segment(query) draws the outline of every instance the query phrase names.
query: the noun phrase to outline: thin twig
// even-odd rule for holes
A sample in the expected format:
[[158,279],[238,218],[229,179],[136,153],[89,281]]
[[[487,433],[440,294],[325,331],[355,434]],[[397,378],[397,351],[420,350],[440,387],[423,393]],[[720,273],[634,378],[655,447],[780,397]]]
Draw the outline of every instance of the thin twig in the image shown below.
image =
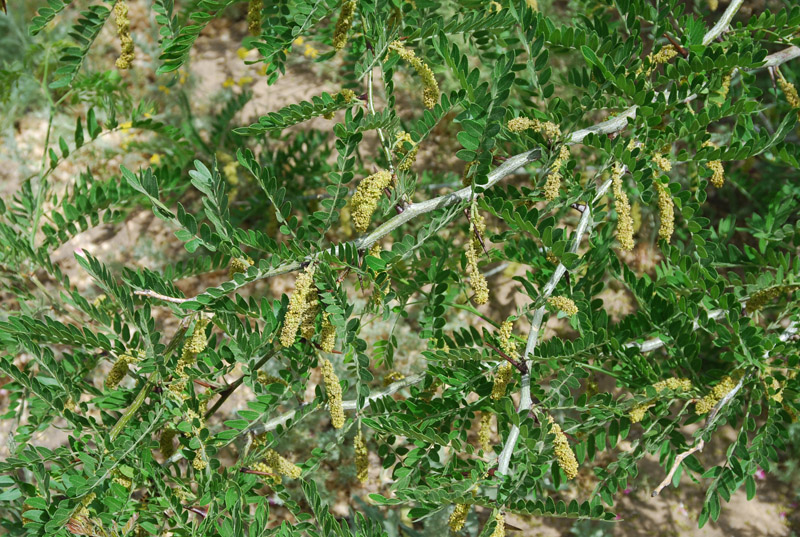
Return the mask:
[[192,298],[181,298],[164,295],[148,289],[140,290],[134,291],[134,295],[144,296],[178,304],[186,302],[192,300]]
[[[208,420],[224,403],[243,382],[245,375],[242,375],[220,393],[220,396],[212,407],[205,413],[205,419]],[[270,359],[278,352],[278,348],[273,348],[264,356],[251,368],[253,371],[257,371]]]
[[529,372],[527,365],[524,361],[519,361],[515,360],[502,351],[486,341],[484,344],[499,354],[507,361],[516,368],[523,374],[528,374]]

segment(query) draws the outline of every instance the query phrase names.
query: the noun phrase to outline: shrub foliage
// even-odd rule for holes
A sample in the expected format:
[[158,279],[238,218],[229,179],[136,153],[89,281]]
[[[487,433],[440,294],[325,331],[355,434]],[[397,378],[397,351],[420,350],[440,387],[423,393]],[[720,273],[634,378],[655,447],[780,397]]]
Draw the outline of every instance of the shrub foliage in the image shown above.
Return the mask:
[[[698,522],[714,521],[737,488],[755,495],[755,472],[776,469],[798,411],[797,291],[800,287],[797,70],[800,6],[744,15],[742,0],[718,3],[575,0],[575,17],[537,1],[323,0],[234,1],[152,2],[157,37],[146,59],[124,1],[48,1],[28,20],[30,36],[19,35],[20,52],[0,69],[3,112],[28,99],[50,115],[40,166],[0,203],[0,264],[4,297],[0,320],[0,362],[8,408],[3,418],[12,431],[0,470],[0,508],[5,529],[19,535],[398,535],[450,525],[451,530],[502,536],[506,514],[612,520],[617,493],[634,483],[643,457],[656,456],[664,470],[648,486],[654,494],[692,478],[707,490]],[[225,90],[209,116],[195,117],[185,76],[197,77],[190,62],[198,39],[223,23],[253,32],[243,38],[244,56],[264,74],[257,84],[274,85],[292,75],[291,54],[305,41],[332,82],[326,91],[249,121],[241,112],[253,93]],[[186,247],[158,266],[137,259],[120,266],[87,248],[75,250],[80,282],[53,255],[90,229],[118,226],[145,207]],[[108,171],[86,166],[65,185],[54,181],[56,169],[130,132],[150,134],[124,151],[145,156]],[[344,517],[332,515],[323,468],[364,498]],[[162,112],[125,82],[157,73],[173,107]],[[106,24],[122,42],[120,60],[94,49]],[[251,396],[237,414],[218,419],[234,392]],[[697,457],[710,441],[725,443],[720,461]],[[6,28],[25,18],[23,3],[10,2]],[[282,295],[266,285],[278,276],[294,284]],[[63,434],[58,446],[44,447],[42,437]],[[613,295],[629,304],[616,312]],[[69,20],[66,34],[52,27]]]

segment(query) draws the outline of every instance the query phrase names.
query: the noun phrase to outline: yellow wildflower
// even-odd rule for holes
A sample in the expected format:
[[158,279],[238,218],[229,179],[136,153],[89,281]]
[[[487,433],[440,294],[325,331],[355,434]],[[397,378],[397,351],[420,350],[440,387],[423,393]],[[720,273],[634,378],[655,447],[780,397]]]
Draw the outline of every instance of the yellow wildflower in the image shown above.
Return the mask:
[[134,58],[134,46],[130,31],[130,21],[128,15],[128,7],[125,0],[117,0],[114,7],[115,21],[117,28],[117,33],[120,41],[121,49],[120,57],[116,61],[116,65],[118,69],[128,69],[132,66],[132,62]]
[[232,77],[228,77],[223,81],[222,86],[224,88],[229,88],[235,85],[235,81]]
[[167,86],[163,85],[159,85],[158,88],[158,90],[166,95],[169,95],[171,91]]
[[319,50],[309,44],[306,44],[305,47],[304,52],[304,56],[312,59],[316,59],[317,58],[319,54]]
[[572,299],[562,296],[552,296],[547,299],[549,305],[554,308],[564,313],[569,316],[572,316],[578,313],[579,310]]
[[297,45],[298,46],[304,44],[304,39],[302,36],[298,36],[292,43],[293,45]]
[[250,51],[243,47],[241,47],[237,49],[237,55],[240,59],[244,60],[248,55]]
[[428,109],[433,108],[439,99],[439,89],[438,84],[430,67],[417,57],[413,51],[404,47],[400,41],[395,41],[388,46],[392,50],[398,53],[401,58],[412,66],[421,78],[423,85],[423,103]]
[[356,229],[360,232],[364,232],[368,227],[372,216],[377,208],[379,200],[385,188],[389,186],[392,180],[392,175],[389,171],[382,170],[363,179],[359,184],[356,191],[351,201],[352,211],[352,216]]
[[333,37],[333,45],[335,50],[338,51],[344,48],[348,39],[348,33],[352,23],[356,6],[356,0],[344,0],[341,9],[339,17],[337,21]]
[[354,439],[355,464],[356,466],[356,476],[359,482],[363,484],[368,481],[369,471],[368,451],[363,434],[360,430]]
[[150,158],[150,163],[157,166],[161,163],[161,155],[157,153],[154,153]]
[[463,527],[470,509],[470,504],[456,504],[454,509],[449,518],[449,526],[452,532],[459,532]]
[[505,396],[507,386],[512,377],[513,370],[512,365],[508,362],[503,362],[498,368],[495,375],[491,395],[491,399],[498,400]]
[[242,76],[244,77],[240,77],[236,84],[240,87],[253,83],[254,79],[250,76]]
[[668,188],[656,180],[655,184],[658,195],[658,199],[660,220],[659,236],[669,244],[674,230],[674,204]]
[[314,265],[310,265],[296,278],[295,289],[290,298],[287,312],[285,317],[280,339],[281,343],[283,347],[289,347],[293,345],[296,338],[297,332],[303,319],[304,314],[309,307],[309,297],[312,293],[312,289],[315,290],[313,279],[314,271]]
[[339,379],[335,373],[332,363],[328,359],[322,358],[320,361],[325,387],[328,398],[329,410],[331,417],[331,423],[334,428],[339,429],[344,425],[345,419],[342,403],[342,390]]
[[736,381],[730,376],[725,376],[705,397],[696,403],[695,411],[699,415],[704,414],[710,411],[731,391],[736,387]]
[[633,221],[631,215],[631,207],[627,196],[622,187],[622,178],[624,171],[623,165],[615,162],[612,172],[612,179],[613,191],[618,215],[617,232],[617,238],[620,243],[621,248],[625,250],[632,250],[634,245],[633,236]]
[[248,30],[251,35],[256,36],[260,35],[261,31],[262,21],[261,17],[263,6],[263,0],[249,0],[247,18],[248,26]]

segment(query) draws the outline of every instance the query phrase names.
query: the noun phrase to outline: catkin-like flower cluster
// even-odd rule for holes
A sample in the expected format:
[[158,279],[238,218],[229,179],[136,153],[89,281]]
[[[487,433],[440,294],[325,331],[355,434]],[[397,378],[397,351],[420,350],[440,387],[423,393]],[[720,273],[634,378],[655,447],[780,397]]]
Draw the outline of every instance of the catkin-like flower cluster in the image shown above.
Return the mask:
[[705,397],[696,403],[695,412],[699,415],[704,414],[710,411],[731,391],[736,387],[736,382],[732,376],[725,376]]
[[633,233],[633,220],[631,214],[631,207],[627,195],[623,189],[622,178],[624,171],[624,167],[619,163],[615,163],[612,170],[612,182],[613,190],[618,217],[617,228],[616,232],[618,240],[622,249],[630,251],[634,248]]
[[[685,392],[692,389],[692,384],[690,380],[686,378],[675,378],[673,377],[656,383],[652,386],[658,394],[668,389],[677,392]],[[638,423],[643,419],[648,409],[654,405],[654,401],[648,401],[632,408],[629,413],[629,417],[632,423]]]
[[474,300],[476,304],[481,305],[488,303],[489,293],[488,284],[485,277],[481,272],[478,265],[479,256],[482,249],[481,243],[478,238],[478,234],[483,235],[485,231],[485,219],[480,215],[475,212],[473,216],[470,220],[469,236],[466,253],[468,271],[470,275],[469,282],[474,294]]
[[126,353],[119,356],[113,365],[104,383],[106,388],[111,389],[116,388],[129,372],[129,364],[137,362],[144,358],[144,354],[142,351],[138,351],[138,357]]
[[175,452],[174,439],[178,432],[173,428],[169,427],[164,429],[161,433],[159,440],[159,450],[165,459],[169,459]]
[[130,20],[128,14],[128,7],[125,0],[117,0],[114,9],[115,21],[117,28],[117,33],[120,41],[121,49],[120,55],[116,61],[116,65],[118,69],[128,69],[132,66],[132,62],[134,58],[134,46],[130,31]]
[[176,366],[175,373],[176,379],[170,384],[169,389],[170,393],[174,396],[181,399],[185,399],[189,396],[183,393],[188,381],[188,374],[185,369],[195,363],[197,354],[201,352],[206,348],[207,342],[205,334],[205,328],[210,323],[210,319],[202,317],[196,321],[194,329],[191,335],[186,340],[183,347],[181,356]]
[[569,159],[570,153],[567,145],[562,145],[559,152],[559,155],[554,162],[547,177],[544,189],[545,197],[547,201],[554,201],[558,196],[563,176],[562,175],[560,170],[562,165]]
[[511,132],[521,132],[530,129],[541,134],[546,138],[551,140],[559,138],[561,136],[561,132],[559,126],[552,122],[548,121],[543,121],[536,119],[532,119],[524,117],[517,117],[508,121],[507,126]]
[[231,260],[229,268],[228,277],[231,280],[236,273],[241,273],[246,272],[248,268],[254,264],[253,260],[248,257],[244,258],[236,257]]
[[667,187],[656,180],[655,184],[658,195],[658,200],[660,221],[659,236],[669,244],[674,231],[674,203]]
[[281,384],[288,387],[289,384],[283,379],[279,377],[269,374],[263,371],[258,371],[256,378],[257,382],[265,386],[275,383]]
[[248,30],[251,35],[256,36],[261,35],[263,0],[249,0],[248,11],[247,16]]
[[499,512],[495,515],[495,520],[496,524],[493,532],[490,537],[505,537],[505,518],[503,513]]
[[470,509],[470,504],[456,504],[454,509],[449,518],[448,524],[452,532],[459,532],[463,527]]
[[[723,166],[720,160],[714,160],[706,163],[707,168],[711,170],[713,173],[710,181],[714,187],[721,188],[724,184],[725,179]],[[703,147],[717,147],[711,140],[704,142]]]
[[300,332],[302,337],[307,340],[311,340],[314,335],[316,329],[315,322],[317,316],[320,310],[320,305],[318,291],[316,287],[313,287],[309,293],[306,302],[307,306],[303,314],[300,327]]
[[800,118],[800,97],[796,88],[793,83],[787,81],[781,73],[777,71],[778,75],[777,82],[791,107],[797,110],[799,120]]
[[652,155],[652,160],[658,167],[658,168],[665,172],[671,171],[672,167],[670,160],[665,157],[660,153],[656,153]]
[[338,51],[344,48],[348,39],[348,33],[352,23],[356,6],[356,0],[344,0],[341,9],[339,17],[335,29],[333,39],[333,45],[335,50]]
[[292,479],[298,479],[302,474],[302,469],[282,456],[274,450],[270,449],[265,454],[264,461],[267,465],[274,468],[281,474]]
[[746,302],[745,309],[747,313],[752,313],[763,310],[764,306],[771,302],[775,299],[786,293],[796,290],[799,287],[795,285],[785,285],[772,287],[759,290],[752,294]]
[[478,438],[480,447],[485,453],[489,453],[491,448],[491,425],[492,413],[487,411],[481,413],[482,415],[479,424]]
[[[396,136],[396,138],[393,150],[398,157],[403,159],[398,166],[398,170],[403,171],[408,171],[413,165],[416,159],[419,147],[413,140],[410,134],[404,131],[400,131]],[[407,142],[413,147],[407,151],[404,145]]]
[[572,299],[562,296],[552,296],[547,299],[548,303],[551,307],[564,313],[570,317],[578,313],[579,310]]
[[548,420],[551,424],[551,428],[550,432],[555,435],[554,444],[554,452],[559,465],[566,475],[568,479],[574,479],[578,473],[578,465],[577,460],[569,444],[567,437],[563,432],[559,424],[555,423],[552,417],[548,416]]
[[505,396],[507,386],[512,377],[513,369],[512,365],[508,362],[504,362],[499,366],[495,375],[491,395],[492,400],[498,400]]
[[507,320],[501,324],[499,332],[499,340],[501,348],[505,354],[507,354],[510,358],[514,359],[518,358],[517,347],[517,343],[513,339],[513,321]]
[[313,279],[315,269],[313,265],[309,265],[297,278],[295,284],[295,289],[290,298],[288,307],[281,333],[280,340],[283,347],[289,347],[294,344],[298,330],[303,320],[307,310],[312,306],[309,299],[315,298],[316,290]]
[[322,351],[330,353],[334,350],[336,338],[336,329],[330,321],[329,315],[326,311],[323,316],[320,338],[320,347]]
[[351,200],[352,212],[352,217],[357,231],[364,233],[367,230],[373,214],[377,208],[379,200],[385,188],[389,186],[392,180],[392,174],[388,171],[382,170],[363,179],[359,184],[356,191]]
[[729,93],[732,76],[731,72],[723,78],[719,93],[722,102],[727,98]]
[[368,449],[362,432],[360,430],[354,439],[354,447],[356,471],[356,476],[359,482],[363,484],[368,481],[369,473]]
[[412,66],[421,78],[423,86],[423,102],[426,107],[430,109],[434,107],[439,99],[439,89],[438,84],[430,67],[419,58],[416,55],[412,50],[405,48],[400,41],[395,41],[390,44],[389,48],[397,53],[401,58]]
[[383,378],[382,383],[385,388],[395,382],[399,381],[405,378],[405,375],[399,372],[395,371],[389,371]]
[[[668,62],[676,56],[677,56],[678,52],[674,46],[670,44],[660,49],[657,53],[648,55],[648,58],[650,65],[646,71],[644,76],[649,76],[657,66]],[[640,74],[644,68],[641,65],[636,74]]]
[[342,398],[342,390],[338,376],[336,375],[332,364],[328,359],[322,358],[320,362],[324,383],[327,395],[332,426],[337,429],[343,428],[345,420]]

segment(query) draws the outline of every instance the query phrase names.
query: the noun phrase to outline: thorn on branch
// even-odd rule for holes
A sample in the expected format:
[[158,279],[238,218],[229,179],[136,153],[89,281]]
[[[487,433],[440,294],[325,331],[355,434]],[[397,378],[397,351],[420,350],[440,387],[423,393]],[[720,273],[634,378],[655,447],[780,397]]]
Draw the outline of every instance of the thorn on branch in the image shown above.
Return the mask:
[[586,209],[587,206],[584,204],[573,203],[570,207],[576,210],[580,213],[583,214],[583,213]]
[[665,32],[664,35],[670,42],[674,47],[684,58],[688,58],[689,54],[689,51],[680,45],[669,33]]
[[485,345],[491,348],[507,361],[511,364],[524,375],[528,374],[529,371],[527,365],[524,361],[520,360],[515,360],[502,351],[491,344],[492,343],[485,342]]

